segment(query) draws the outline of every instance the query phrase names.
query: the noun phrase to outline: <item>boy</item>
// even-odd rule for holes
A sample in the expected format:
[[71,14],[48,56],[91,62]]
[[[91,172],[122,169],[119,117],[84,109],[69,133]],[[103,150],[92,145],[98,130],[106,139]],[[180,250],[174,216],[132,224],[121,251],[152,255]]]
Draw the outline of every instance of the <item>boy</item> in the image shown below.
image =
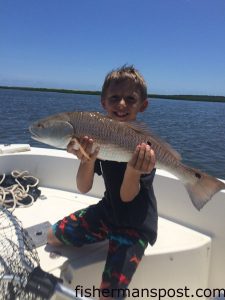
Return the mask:
[[[148,144],[142,143],[137,146],[130,161],[126,163],[107,161],[101,161],[97,159],[98,149],[91,155],[91,151],[93,140],[86,136],[78,141],[91,159],[87,160],[80,150],[76,149],[74,140],[69,143],[67,151],[76,155],[81,160],[76,179],[77,186],[81,193],[86,193],[92,188],[94,173],[103,176],[106,189],[103,199],[98,203],[71,215],[56,223],[48,233],[48,243],[54,245],[69,244],[77,246],[109,239],[109,247],[105,267],[102,276],[101,288],[102,294],[99,300],[114,299],[124,299],[125,292],[149,242],[153,246],[157,235],[157,222],[158,218],[156,202],[152,185],[155,172],[155,157],[154,152]],[[121,122],[135,121],[138,113],[143,111],[148,107],[147,88],[144,79],[133,66],[124,66],[109,73],[106,77],[102,88],[101,103],[108,116]],[[104,289],[110,291],[110,296],[104,296]]]

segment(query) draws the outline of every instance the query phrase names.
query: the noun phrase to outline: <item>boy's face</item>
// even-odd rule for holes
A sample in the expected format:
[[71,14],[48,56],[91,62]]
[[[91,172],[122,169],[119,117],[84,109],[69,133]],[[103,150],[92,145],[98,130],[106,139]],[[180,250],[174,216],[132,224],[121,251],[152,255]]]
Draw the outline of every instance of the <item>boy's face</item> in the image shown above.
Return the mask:
[[128,80],[121,82],[111,82],[105,94],[105,96],[102,100],[102,105],[103,107],[111,118],[120,121],[131,121],[136,120],[136,117],[139,112],[143,112],[147,107],[148,103],[147,99],[143,101],[141,97],[141,92],[136,87],[134,83]]

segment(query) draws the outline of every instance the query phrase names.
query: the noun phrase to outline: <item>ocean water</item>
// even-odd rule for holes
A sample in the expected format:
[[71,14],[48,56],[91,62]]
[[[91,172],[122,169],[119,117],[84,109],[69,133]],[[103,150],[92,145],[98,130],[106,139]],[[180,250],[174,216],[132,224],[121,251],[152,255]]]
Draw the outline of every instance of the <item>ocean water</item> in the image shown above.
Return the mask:
[[[148,108],[144,113],[139,115],[139,120],[144,122],[159,136],[168,142],[181,154],[185,163],[189,165],[200,169],[214,176],[225,179],[225,103],[200,102],[196,101],[185,101],[161,99],[151,99]],[[49,147],[31,139],[28,129],[30,124],[40,118],[63,111],[96,111],[103,112],[100,103],[100,96],[69,94],[50,92],[20,91],[14,90],[0,90],[0,111],[1,115],[0,124],[0,144],[21,143],[28,143],[32,146],[41,147]]]

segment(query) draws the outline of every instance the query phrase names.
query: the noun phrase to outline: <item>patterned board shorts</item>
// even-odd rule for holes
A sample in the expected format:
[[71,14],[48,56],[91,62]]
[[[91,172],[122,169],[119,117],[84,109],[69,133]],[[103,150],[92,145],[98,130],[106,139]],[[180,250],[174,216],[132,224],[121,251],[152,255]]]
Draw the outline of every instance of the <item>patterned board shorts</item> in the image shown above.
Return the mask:
[[124,292],[127,288],[148,244],[148,242],[137,230],[129,228],[114,228],[104,220],[102,218],[97,205],[92,205],[87,208],[83,209],[71,214],[53,225],[53,232],[58,239],[65,244],[79,247],[85,244],[89,244],[99,242],[108,239],[109,241],[109,245],[107,257],[104,270],[102,275],[101,290],[106,289],[113,292],[111,296],[115,299],[124,299]]

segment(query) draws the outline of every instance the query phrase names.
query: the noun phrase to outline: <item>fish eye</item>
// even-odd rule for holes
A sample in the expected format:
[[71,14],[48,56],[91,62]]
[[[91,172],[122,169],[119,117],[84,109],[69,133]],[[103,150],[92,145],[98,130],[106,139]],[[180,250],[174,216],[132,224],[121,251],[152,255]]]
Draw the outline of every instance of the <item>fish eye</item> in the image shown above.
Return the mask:
[[45,127],[44,126],[42,123],[38,123],[37,126],[37,128],[41,129]]

